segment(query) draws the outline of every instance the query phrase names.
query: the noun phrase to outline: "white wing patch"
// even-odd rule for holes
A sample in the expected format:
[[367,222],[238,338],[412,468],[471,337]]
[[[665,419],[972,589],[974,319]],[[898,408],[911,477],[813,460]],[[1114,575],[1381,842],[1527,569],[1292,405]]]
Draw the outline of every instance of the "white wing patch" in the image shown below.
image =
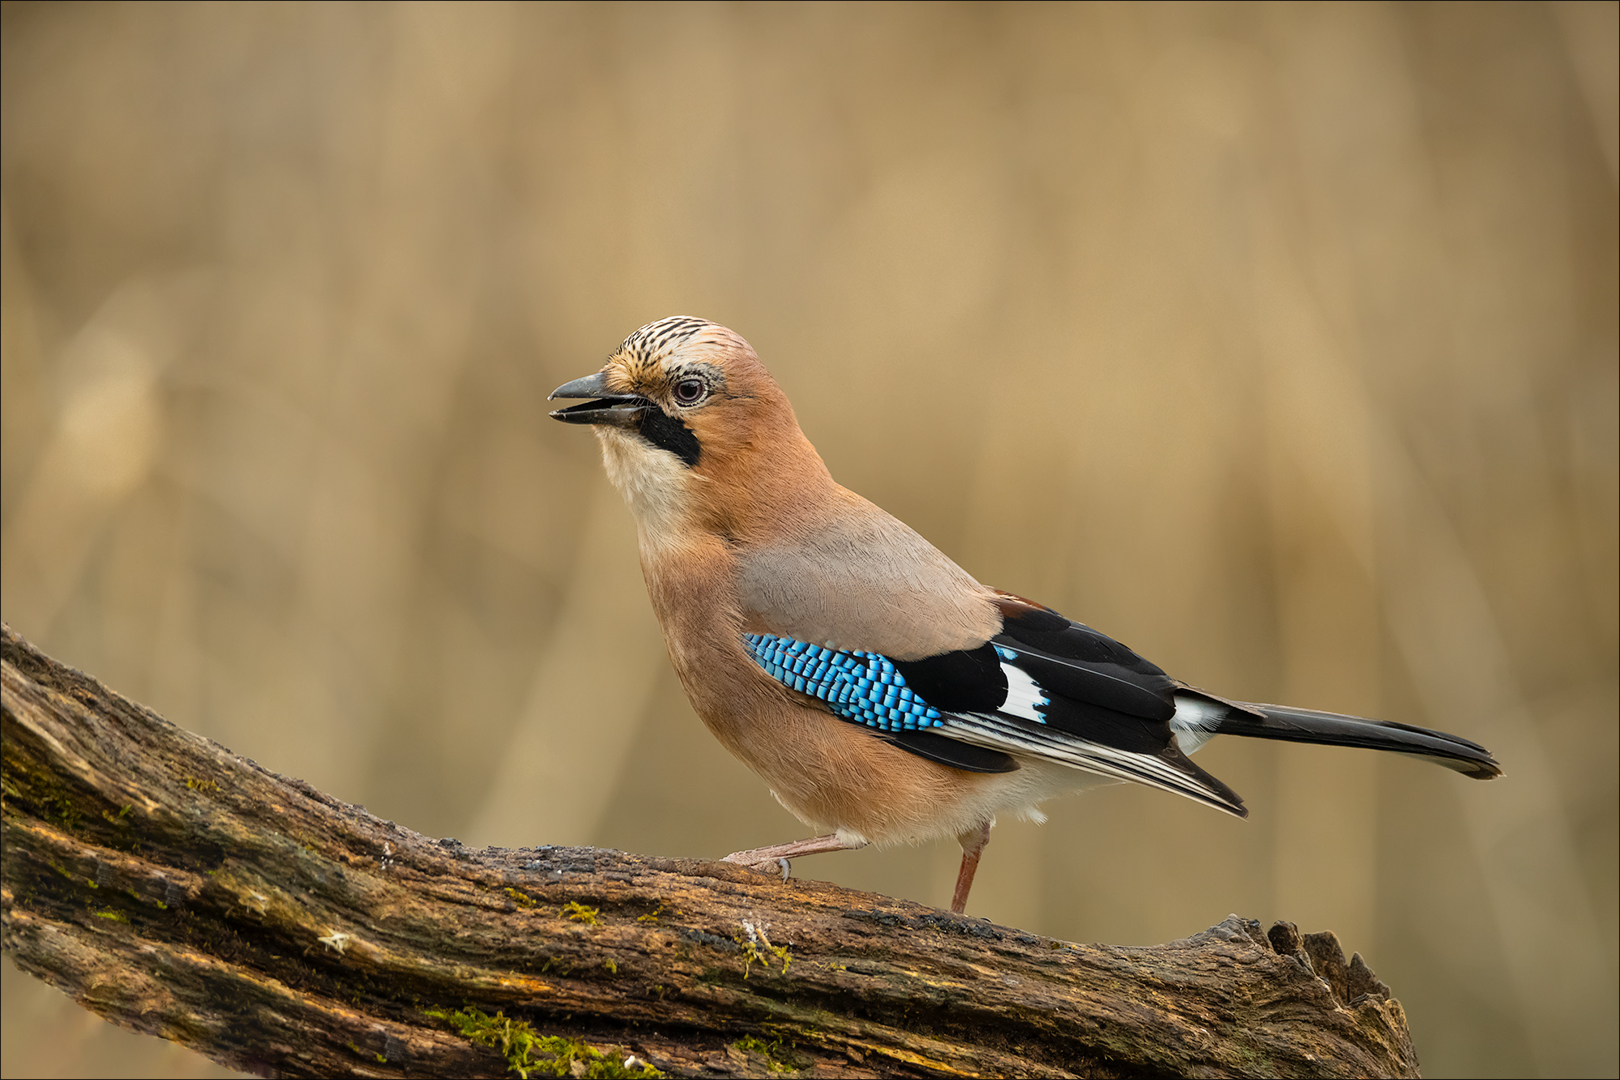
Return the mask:
[[1222,706],[1200,699],[1178,694],[1174,696],[1175,713],[1168,722],[1182,752],[1190,755],[1198,749],[1217,732],[1220,720],[1226,711]]
[[1001,666],[1008,683],[1006,699],[1000,707],[1000,712],[1030,720],[1042,724],[1046,723],[1044,708],[1050,704],[1049,697],[1027,672],[1009,663],[1003,662]]

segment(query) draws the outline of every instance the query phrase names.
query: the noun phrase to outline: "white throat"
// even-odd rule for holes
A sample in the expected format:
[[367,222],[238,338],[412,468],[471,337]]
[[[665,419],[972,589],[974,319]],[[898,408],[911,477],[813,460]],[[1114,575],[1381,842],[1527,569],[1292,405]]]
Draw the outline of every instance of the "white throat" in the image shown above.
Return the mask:
[[636,435],[609,427],[596,427],[594,431],[601,442],[605,467],[609,480],[623,495],[636,521],[642,549],[661,549],[674,545],[687,530],[692,486],[701,480],[673,454],[650,445]]

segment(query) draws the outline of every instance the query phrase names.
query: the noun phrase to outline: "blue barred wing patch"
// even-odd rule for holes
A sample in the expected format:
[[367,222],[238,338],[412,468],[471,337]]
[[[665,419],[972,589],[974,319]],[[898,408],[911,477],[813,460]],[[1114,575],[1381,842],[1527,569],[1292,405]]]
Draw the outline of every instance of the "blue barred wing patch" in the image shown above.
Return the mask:
[[859,650],[844,652],[769,634],[744,634],[744,645],[753,659],[773,678],[791,688],[824,701],[832,712],[847,720],[887,732],[924,730],[941,727],[941,713],[916,694],[892,661],[880,654]]

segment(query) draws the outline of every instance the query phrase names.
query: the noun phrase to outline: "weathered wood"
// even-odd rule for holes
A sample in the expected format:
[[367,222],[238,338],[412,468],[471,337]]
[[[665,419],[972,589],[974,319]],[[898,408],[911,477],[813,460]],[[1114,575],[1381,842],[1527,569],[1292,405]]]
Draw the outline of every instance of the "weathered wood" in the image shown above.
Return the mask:
[[1233,918],[1190,938],[1153,948],[1076,945],[893,899],[809,881],[782,882],[726,863],[655,858],[593,848],[469,849],[452,840],[433,840],[278,775],[173,725],[37,651],[5,627],[3,647],[3,946],[14,962],[119,1025],[173,1039],[236,1069],[277,1075],[503,1075],[508,1065],[499,1052],[469,1042],[441,1014],[469,1005],[599,1049],[605,1056],[555,1041],[531,1052],[541,1074],[620,1075],[629,1054],[671,1075],[762,1074],[776,1065],[818,1076],[1328,1076],[1419,1075],[1403,1011],[1357,956],[1347,964],[1335,938]]

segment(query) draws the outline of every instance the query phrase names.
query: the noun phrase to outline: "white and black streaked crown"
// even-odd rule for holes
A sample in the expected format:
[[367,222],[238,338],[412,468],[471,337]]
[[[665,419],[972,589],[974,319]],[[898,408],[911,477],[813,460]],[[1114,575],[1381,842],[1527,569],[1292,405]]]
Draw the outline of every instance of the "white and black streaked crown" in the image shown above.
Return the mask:
[[705,329],[717,325],[708,320],[697,317],[677,315],[666,317],[641,327],[628,336],[621,345],[619,352],[640,365],[655,365],[666,355]]

